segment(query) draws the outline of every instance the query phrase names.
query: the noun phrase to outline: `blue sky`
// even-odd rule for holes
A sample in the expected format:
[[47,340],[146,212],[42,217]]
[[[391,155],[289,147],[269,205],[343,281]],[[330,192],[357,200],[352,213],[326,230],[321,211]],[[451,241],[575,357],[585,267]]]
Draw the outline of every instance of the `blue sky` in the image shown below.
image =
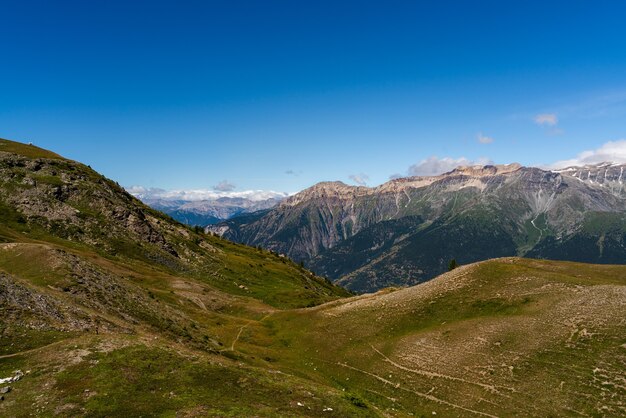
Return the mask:
[[373,186],[388,180],[391,175],[427,174],[458,163],[487,162],[543,165],[565,160],[626,159],[626,115],[626,3],[618,1],[530,1],[520,2],[484,1],[328,2],[258,1],[136,2],[0,1],[3,24],[0,28],[0,137],[33,142],[89,165],[124,185],[175,189],[222,188],[275,190],[293,192],[323,180],[364,181]]

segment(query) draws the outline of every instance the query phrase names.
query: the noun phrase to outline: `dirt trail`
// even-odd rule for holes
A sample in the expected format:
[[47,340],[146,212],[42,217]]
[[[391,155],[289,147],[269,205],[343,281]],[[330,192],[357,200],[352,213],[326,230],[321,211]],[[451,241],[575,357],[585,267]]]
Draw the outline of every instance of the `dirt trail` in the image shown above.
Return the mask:
[[31,354],[40,351],[42,351],[51,347],[59,345],[75,340],[79,340],[83,337],[76,337],[78,338],[65,339],[61,340],[42,346],[31,349],[18,352],[4,355],[0,355],[0,359],[4,359],[8,358],[17,357],[23,355]]
[[511,392],[515,392],[514,388],[503,386],[486,384],[481,382],[473,381],[445,374],[419,369],[412,369],[395,362],[381,352],[372,345],[370,344],[371,348],[384,359],[384,361],[401,370],[431,378],[440,378],[459,382],[478,386],[483,388],[494,394],[501,394],[498,389],[503,389]]
[[398,383],[394,383],[378,375],[349,365],[345,363],[338,362],[337,365],[355,371],[365,374],[387,385],[389,385],[398,390],[405,391],[437,403],[448,406],[455,409],[459,409],[473,414],[495,418],[499,418],[495,415],[494,415],[480,411],[471,409],[436,397],[427,393],[409,389],[402,386]]
[[254,319],[248,321],[247,323],[240,327],[238,333],[236,337],[231,344],[232,345],[228,348],[220,350],[220,352],[229,351],[235,351],[235,346],[243,332],[248,326],[255,322],[261,323],[272,315],[274,314],[274,312],[270,312],[258,320],[254,320]]

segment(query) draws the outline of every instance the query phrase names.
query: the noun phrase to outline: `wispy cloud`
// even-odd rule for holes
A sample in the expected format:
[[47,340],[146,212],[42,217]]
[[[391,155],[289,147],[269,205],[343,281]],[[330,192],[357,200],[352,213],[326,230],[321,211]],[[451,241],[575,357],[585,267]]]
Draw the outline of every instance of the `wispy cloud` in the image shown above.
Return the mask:
[[533,119],[534,123],[544,128],[549,135],[558,136],[564,133],[563,129],[558,127],[559,120],[556,113],[542,113],[534,116]]
[[558,118],[556,114],[552,113],[541,113],[543,114],[539,114],[534,117],[534,122],[539,125],[542,126],[556,126],[558,123]]
[[616,91],[608,94],[593,96],[579,102],[566,105],[556,109],[560,115],[566,115],[569,117],[583,118],[587,119],[608,116],[617,116],[626,114],[626,91]]
[[477,136],[477,139],[479,143],[484,144],[489,144],[493,142],[494,140],[493,138],[482,134],[483,133],[479,133]]
[[[416,164],[410,166],[407,171],[408,176],[433,176],[442,174],[450,171],[460,166],[483,165],[491,164],[492,162],[489,158],[483,157],[476,160],[471,160],[465,157],[455,158],[447,157],[439,158],[436,156],[432,156],[423,160]],[[390,179],[399,178],[404,176],[395,173]]]
[[264,190],[228,191],[219,191],[207,189],[189,189],[167,190],[159,188],[148,188],[141,186],[132,186],[125,188],[129,193],[138,198],[145,201],[156,200],[169,200],[192,201],[213,200],[225,197],[230,198],[245,198],[255,201],[259,201],[279,197],[287,197],[289,193]]
[[[556,125],[563,119],[594,119],[609,116],[613,117],[626,115],[626,89],[619,91],[615,91],[605,94],[598,94],[581,98],[575,101],[552,106],[548,111],[544,111],[538,114],[534,112],[529,112],[519,113],[508,115],[513,120],[529,120],[539,124],[537,117],[544,115],[553,115],[557,116]],[[548,127],[551,125],[543,125]]]
[[221,180],[217,185],[213,186],[213,189],[217,191],[224,192],[229,192],[233,191],[236,187],[235,185],[226,180]]
[[369,176],[366,174],[360,173],[362,174],[354,174],[349,176],[349,177],[352,181],[358,185],[362,186],[366,186],[368,181],[369,181]]
[[611,141],[607,142],[597,149],[584,151],[580,153],[575,157],[570,159],[558,161],[550,165],[550,168],[563,168],[571,166],[581,166],[589,164],[595,164],[604,162],[621,163],[626,163],[626,139],[620,139],[622,140]]

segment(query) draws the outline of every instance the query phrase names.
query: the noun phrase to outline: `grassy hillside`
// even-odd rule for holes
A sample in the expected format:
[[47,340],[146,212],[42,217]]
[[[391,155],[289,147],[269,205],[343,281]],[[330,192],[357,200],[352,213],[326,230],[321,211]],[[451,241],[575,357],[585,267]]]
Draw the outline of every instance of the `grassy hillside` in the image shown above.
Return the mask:
[[[137,293],[138,307],[133,310],[102,302],[102,311],[76,296],[71,306],[80,310],[39,317],[61,318],[62,329],[48,323],[48,329],[26,317],[27,326],[12,329],[12,338],[1,340],[0,377],[10,376],[13,370],[29,371],[0,405],[0,415],[25,416],[30,413],[105,416],[172,414],[187,416],[431,416],[434,411],[439,416],[622,416],[626,411],[623,371],[626,364],[626,326],[623,310],[626,305],[626,268],[510,258],[466,266],[419,286],[338,300],[312,308],[279,310],[222,293],[206,293],[197,283],[150,279],[150,290],[159,309],[155,311]],[[53,296],[59,283],[43,286],[35,269],[28,269],[13,281],[45,297]],[[62,277],[63,265],[57,260],[55,273]],[[20,244],[8,249],[4,243],[2,251],[21,251]],[[165,292],[160,286],[173,286],[173,293]],[[1,304],[5,315],[12,310]]]
[[[0,379],[11,376],[14,370],[30,371],[18,382],[14,382],[0,405],[0,416],[69,415],[121,416],[163,413],[191,408],[190,415],[214,414],[236,416],[257,413],[267,416],[299,407],[294,401],[302,392],[317,394],[318,402],[349,415],[354,408],[337,390],[242,363],[231,346],[248,323],[283,309],[312,306],[350,294],[279,255],[222,240],[184,226],[142,204],[111,181],[83,165],[29,145],[0,140],[0,354]],[[214,383],[192,391],[198,381],[210,382]],[[158,389],[140,382],[163,381]],[[174,401],[170,393],[188,392]]]
[[349,294],[319,277],[312,275],[289,260],[268,252],[230,243],[184,226],[165,215],[148,207],[127,193],[117,184],[82,164],[64,159],[53,153],[32,146],[0,139],[0,218],[0,242],[46,242],[71,251],[80,256],[96,255],[146,271],[154,271],[197,279],[227,292],[256,298],[276,307],[290,307],[309,306]]
[[626,368],[626,267],[505,258],[464,266],[422,285],[353,297],[283,257],[196,232],[141,204],[116,185],[83,165],[45,154],[27,155],[22,146],[3,141],[19,153],[0,151],[0,379],[20,377],[0,387],[11,387],[0,402],[0,416],[251,416],[374,417],[443,416],[618,416],[626,414],[626,390],[623,372]]
[[24,156],[30,158],[42,158],[63,160],[64,158],[57,154],[48,150],[40,148],[34,145],[26,144],[20,142],[12,141],[0,138],[0,152],[12,153]]
[[307,310],[281,312],[263,321],[263,325],[248,329],[240,345],[241,352],[258,355],[259,351],[294,374],[341,388],[369,410],[388,416],[460,416],[623,416],[626,412],[626,388],[623,381],[626,364],[626,267],[604,266],[507,258],[462,267],[424,284],[396,291],[390,290],[331,303]]

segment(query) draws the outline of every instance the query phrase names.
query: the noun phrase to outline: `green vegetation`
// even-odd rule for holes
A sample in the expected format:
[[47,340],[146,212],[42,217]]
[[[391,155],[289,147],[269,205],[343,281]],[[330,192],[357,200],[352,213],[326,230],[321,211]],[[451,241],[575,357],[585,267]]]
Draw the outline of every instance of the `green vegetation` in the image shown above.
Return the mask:
[[[356,415],[355,409],[336,391],[330,391],[296,378],[274,375],[251,368],[242,368],[205,359],[182,356],[166,349],[135,345],[104,354],[98,353],[88,355],[81,364],[71,367],[58,374],[55,390],[69,408],[65,411],[71,415],[85,413],[91,416],[138,416],[188,414],[218,416],[258,416],[297,415],[299,408],[320,415],[324,408],[332,408],[336,416],[347,416]],[[86,394],[84,387],[90,388]],[[299,401],[303,406],[298,408]]]
[[337,183],[323,182],[302,191],[287,204],[256,215],[235,218],[214,227],[226,237],[254,245],[267,246],[302,261],[313,270],[356,292],[373,292],[389,286],[411,286],[448,272],[450,257],[462,264],[509,256],[577,261],[598,264],[618,264],[626,261],[626,207],[621,183],[623,166],[597,167],[587,170],[585,178],[576,177],[572,171],[558,173],[537,168],[516,166],[483,170],[467,169],[444,174],[436,178],[393,180],[379,187],[364,189]]
[[448,271],[451,271],[458,267],[456,260],[457,259],[451,259],[448,264]]
[[30,158],[64,159],[60,156],[50,151],[40,148],[36,146],[8,140],[4,139],[0,139],[0,152],[5,152],[18,154]]
[[[493,416],[623,416],[626,412],[623,372],[626,362],[625,267],[511,258],[459,266],[432,281],[412,287],[354,296],[279,254],[230,242],[177,223],[137,202],[116,185],[81,165],[63,160],[38,160],[40,174],[72,179],[71,193],[50,182],[40,181],[29,190],[15,183],[33,177],[21,155],[0,156],[0,170],[9,175],[2,176],[0,203],[0,379],[23,370],[24,375],[0,403],[0,416],[330,416]],[[438,224],[428,224],[420,231],[432,238],[430,245],[444,245]],[[459,233],[468,234],[481,244],[481,222],[463,223]],[[19,204],[24,189],[29,191],[29,205]],[[414,255],[421,247],[414,243],[405,249]]]
[[49,345],[53,343],[67,339],[79,335],[76,333],[64,332],[53,330],[37,330],[26,327],[7,326],[7,323],[0,325],[0,356],[32,350]]

